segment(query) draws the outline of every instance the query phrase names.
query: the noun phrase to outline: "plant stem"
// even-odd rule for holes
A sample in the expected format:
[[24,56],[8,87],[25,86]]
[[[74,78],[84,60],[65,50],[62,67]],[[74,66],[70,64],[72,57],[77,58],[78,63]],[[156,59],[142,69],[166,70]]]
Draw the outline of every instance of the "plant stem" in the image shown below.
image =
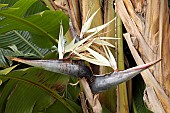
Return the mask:
[[[117,112],[124,113],[129,113],[128,101],[127,94],[126,84],[125,82],[123,83],[118,86],[118,91],[117,93],[118,97],[117,96],[118,101],[117,99],[118,103]],[[118,41],[118,69],[120,70],[124,70],[124,58],[123,47],[123,43],[122,24],[120,17],[118,15],[117,22],[117,37],[121,39],[119,40]]]

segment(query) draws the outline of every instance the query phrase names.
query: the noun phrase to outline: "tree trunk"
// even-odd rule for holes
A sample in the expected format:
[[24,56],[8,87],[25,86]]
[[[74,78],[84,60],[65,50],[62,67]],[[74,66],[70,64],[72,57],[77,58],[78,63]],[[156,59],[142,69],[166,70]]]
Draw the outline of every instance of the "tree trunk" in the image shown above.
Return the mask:
[[[132,54],[135,60],[138,65],[144,62],[146,63],[158,59],[163,58],[162,62],[154,66],[154,68],[146,71],[142,73],[142,76],[147,86],[146,91],[148,95],[147,100],[144,101],[150,102],[147,105],[151,104],[150,109],[155,112],[157,112],[158,108],[159,108],[160,112],[170,112],[169,108],[170,104],[169,95],[170,97],[170,66],[169,68],[170,60],[170,56],[169,45],[170,43],[169,38],[170,34],[169,23],[169,15],[168,0],[117,0],[116,3],[117,10],[123,22],[126,29],[129,34],[125,34],[125,39],[126,39]],[[157,97],[154,99],[160,100],[155,103],[153,99],[154,95],[150,96],[148,96],[152,93],[156,93],[155,97]],[[156,105],[157,103],[158,107],[154,107],[152,106]],[[160,106],[159,105],[162,105],[162,107]],[[134,37],[136,38],[131,38]],[[161,108],[163,107],[164,109]]]

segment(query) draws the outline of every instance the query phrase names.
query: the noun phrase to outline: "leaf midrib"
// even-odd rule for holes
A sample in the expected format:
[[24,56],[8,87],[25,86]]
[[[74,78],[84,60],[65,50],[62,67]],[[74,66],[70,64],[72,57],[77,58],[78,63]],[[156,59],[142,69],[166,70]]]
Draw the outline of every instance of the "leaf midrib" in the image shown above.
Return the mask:
[[0,15],[3,16],[8,17],[17,21],[24,23],[24,24],[29,26],[33,28],[35,30],[42,33],[43,35],[47,37],[52,41],[54,45],[57,45],[58,44],[58,40],[56,39],[51,35],[44,30],[38,26],[32,23],[31,22],[16,16],[9,14],[0,12]]
[[72,106],[71,106],[58,94],[49,88],[45,86],[44,85],[37,82],[33,82],[33,81],[27,79],[14,76],[12,76],[0,75],[0,78],[6,78],[15,80],[27,83],[35,86],[45,91],[55,98],[56,99],[60,101],[62,103],[73,113],[77,113]]
[[15,30],[12,31],[17,34],[25,43],[33,49],[36,53],[42,57],[44,56],[33,46],[24,38]]

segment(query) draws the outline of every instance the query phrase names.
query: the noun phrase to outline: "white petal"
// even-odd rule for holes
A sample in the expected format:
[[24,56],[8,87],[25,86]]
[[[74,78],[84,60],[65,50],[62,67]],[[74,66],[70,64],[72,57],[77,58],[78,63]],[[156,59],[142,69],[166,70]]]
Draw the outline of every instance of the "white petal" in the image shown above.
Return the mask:
[[65,40],[63,34],[63,27],[61,22],[60,28],[59,39],[58,43],[58,47],[59,59],[63,59],[64,53],[64,48]]
[[109,60],[111,65],[114,70],[117,70],[117,64],[115,59],[109,48],[106,46],[107,49],[109,54]]
[[96,38],[94,41],[94,43],[101,45],[105,45],[115,48],[115,46],[114,45],[109,43],[109,42]]
[[116,18],[113,19],[105,24],[104,24],[100,26],[98,26],[87,31],[86,33],[98,32],[102,30],[112,23],[115,19]]
[[94,12],[90,18],[88,19],[87,20],[82,27],[80,35],[80,38],[82,38],[84,34],[85,32],[86,34],[86,32],[90,27],[93,19],[99,10],[100,8],[95,12]]

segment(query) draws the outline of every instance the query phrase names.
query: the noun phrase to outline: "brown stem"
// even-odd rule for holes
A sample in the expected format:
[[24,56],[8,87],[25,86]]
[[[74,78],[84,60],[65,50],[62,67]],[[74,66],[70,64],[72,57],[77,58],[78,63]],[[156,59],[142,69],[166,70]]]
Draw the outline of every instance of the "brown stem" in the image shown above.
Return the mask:
[[50,2],[54,8],[55,10],[59,10],[59,9],[56,5],[53,0],[50,0]]
[[78,21],[74,12],[74,8],[71,0],[66,0],[66,1],[68,8],[69,17],[70,17],[72,23],[77,35],[79,36],[80,34],[80,29],[78,23]]
[[81,103],[82,105],[83,113],[89,113],[87,107],[85,100],[84,93],[82,92],[81,91],[79,95],[80,97]]

